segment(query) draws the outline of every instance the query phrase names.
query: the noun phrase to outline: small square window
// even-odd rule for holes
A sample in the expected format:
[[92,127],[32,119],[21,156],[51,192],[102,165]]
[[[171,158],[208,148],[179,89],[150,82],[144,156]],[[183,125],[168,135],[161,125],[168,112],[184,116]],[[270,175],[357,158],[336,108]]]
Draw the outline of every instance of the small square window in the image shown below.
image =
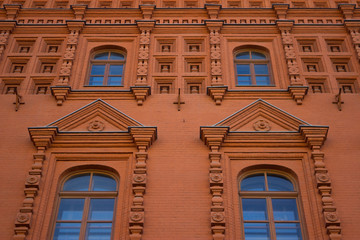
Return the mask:
[[332,52],[340,52],[340,48],[341,50],[340,46],[336,45],[332,45],[334,46],[330,46],[331,53]]
[[50,53],[57,53],[58,51],[58,46],[56,45],[49,45],[47,49],[47,52]]
[[312,47],[311,45],[304,45],[303,47],[302,45],[303,52],[313,52]]
[[16,64],[14,64],[12,70],[13,73],[22,73],[24,70],[24,65]]
[[48,86],[37,86],[36,89],[36,94],[42,95],[40,94],[46,94],[48,91]]
[[54,65],[52,64],[43,64],[42,67],[41,72],[44,73],[52,73],[53,71]]
[[336,71],[339,72],[347,72],[347,66],[344,64],[336,64],[335,67],[336,67]]
[[30,46],[21,46],[19,52],[22,53],[29,53],[30,51]]
[[306,65],[308,73],[309,72],[318,72],[318,68],[316,64],[308,64],[309,65]]
[[7,86],[6,89],[5,94],[16,94],[17,90],[18,87],[16,86]]
[[200,68],[198,64],[194,64],[190,65],[190,71],[193,72],[199,72],[199,68]]
[[342,85],[341,87],[344,93],[353,93],[353,86],[351,85]]
[[170,72],[170,66],[172,65],[168,64],[161,64],[160,66],[161,72]]
[[313,93],[323,93],[323,86],[321,85],[312,85],[311,88]]
[[191,44],[190,46],[189,44],[189,52],[199,52],[200,50],[200,46],[196,44],[195,46],[195,44]]
[[161,48],[162,52],[170,52],[171,50],[171,45],[162,45]]
[[160,94],[169,94],[170,92],[170,86],[164,85],[166,86],[160,86]]

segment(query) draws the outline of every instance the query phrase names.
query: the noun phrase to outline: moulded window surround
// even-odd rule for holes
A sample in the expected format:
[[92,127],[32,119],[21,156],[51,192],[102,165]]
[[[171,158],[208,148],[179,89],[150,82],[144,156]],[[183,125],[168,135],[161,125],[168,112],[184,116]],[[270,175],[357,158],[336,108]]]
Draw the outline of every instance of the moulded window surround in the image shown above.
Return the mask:
[[251,49],[248,49],[235,52],[234,58],[236,78],[236,86],[268,86],[272,85],[271,76],[270,61],[267,53],[260,51]]
[[109,174],[103,172],[89,171],[75,174],[70,177],[63,183],[59,192],[59,197],[56,215],[53,225],[52,235],[52,239],[77,239],[81,240],[90,239],[111,239],[112,234],[117,193],[117,181]]
[[240,206],[242,229],[243,239],[248,240],[256,239],[269,240],[303,240],[301,215],[299,209],[298,193],[294,183],[286,176],[280,172],[264,170],[244,174],[240,179],[239,184],[239,190]]
[[89,79],[88,86],[123,86],[123,75],[125,64],[125,55],[121,52],[114,50],[102,50],[104,51],[99,51],[92,55],[90,62],[90,68]]

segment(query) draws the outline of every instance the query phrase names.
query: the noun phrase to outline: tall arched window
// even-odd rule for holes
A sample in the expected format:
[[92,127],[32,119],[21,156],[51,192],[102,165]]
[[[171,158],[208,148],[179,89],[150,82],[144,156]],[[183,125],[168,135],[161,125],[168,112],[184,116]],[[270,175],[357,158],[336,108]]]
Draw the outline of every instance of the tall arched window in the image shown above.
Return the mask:
[[240,181],[240,191],[239,191],[243,229],[243,236],[245,240],[301,240],[302,236],[301,225],[298,208],[298,193],[294,187],[293,183],[287,178],[276,173],[264,171],[245,176]]
[[91,64],[89,80],[89,86],[123,86],[123,74],[125,62],[125,55],[117,51],[101,51],[103,52],[98,52],[93,55],[91,59]]
[[241,51],[237,51],[234,57],[236,76],[237,86],[249,86],[253,85],[262,86],[267,86],[271,84],[270,72],[269,65],[269,59],[267,55],[261,52],[254,50],[245,50]]
[[60,199],[56,218],[53,236],[53,240],[110,240],[112,234],[115,202],[117,194],[117,182],[110,175],[94,172],[87,172],[75,175],[66,180],[62,186],[59,195]]

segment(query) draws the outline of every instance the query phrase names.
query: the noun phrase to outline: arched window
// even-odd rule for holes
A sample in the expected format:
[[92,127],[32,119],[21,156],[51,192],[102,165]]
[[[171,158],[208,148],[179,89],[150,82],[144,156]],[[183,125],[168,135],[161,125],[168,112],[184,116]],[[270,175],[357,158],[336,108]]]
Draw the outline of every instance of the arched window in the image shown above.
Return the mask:
[[236,52],[234,62],[235,62],[235,66],[237,86],[249,86],[253,85],[262,86],[267,86],[271,84],[269,64],[269,59],[267,55],[261,52],[253,50],[244,50],[246,51]]
[[94,172],[87,172],[75,175],[66,180],[62,186],[59,195],[60,199],[56,218],[53,239],[56,240],[110,240],[112,234],[115,202],[117,194],[117,182],[110,175]]
[[301,225],[298,208],[298,202],[297,198],[298,194],[292,182],[287,178],[276,173],[264,171],[245,176],[240,182],[240,192],[239,190],[243,230],[243,236],[245,240],[302,240]]
[[123,74],[125,62],[125,55],[117,51],[101,51],[103,52],[98,52],[92,56],[89,80],[89,86],[123,86]]

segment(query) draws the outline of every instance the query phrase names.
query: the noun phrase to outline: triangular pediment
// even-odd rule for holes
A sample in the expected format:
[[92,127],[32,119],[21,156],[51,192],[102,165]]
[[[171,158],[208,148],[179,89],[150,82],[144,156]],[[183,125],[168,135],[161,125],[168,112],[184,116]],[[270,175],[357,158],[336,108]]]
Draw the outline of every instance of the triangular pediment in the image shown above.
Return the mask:
[[128,127],[132,127],[136,126],[138,127],[143,125],[120,111],[105,102],[99,99],[77,110],[54,122],[46,126],[49,127],[57,127],[59,131],[66,132],[105,132],[124,131],[128,131]]
[[294,131],[298,131],[300,125],[310,125],[302,120],[286,112],[263,100],[259,99],[216,124],[213,126],[218,126],[229,127],[231,131],[256,131],[271,132]]

